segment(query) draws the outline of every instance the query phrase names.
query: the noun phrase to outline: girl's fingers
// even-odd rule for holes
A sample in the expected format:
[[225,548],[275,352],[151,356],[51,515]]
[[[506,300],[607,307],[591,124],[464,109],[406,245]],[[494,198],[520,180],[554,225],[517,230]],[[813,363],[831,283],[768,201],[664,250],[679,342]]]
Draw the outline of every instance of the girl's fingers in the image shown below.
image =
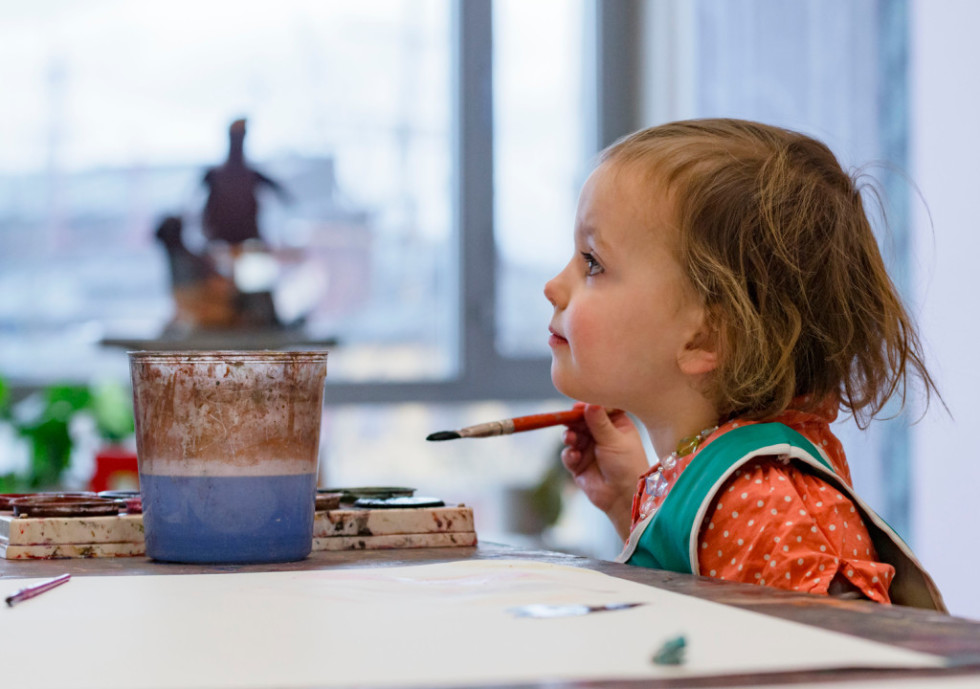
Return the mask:
[[563,432],[562,439],[563,445],[580,450],[586,449],[592,441],[591,435],[587,433],[583,433],[572,429],[567,429]]
[[583,454],[578,450],[567,446],[561,453],[561,459],[563,464],[568,471],[574,475],[577,475],[585,469],[583,458]]

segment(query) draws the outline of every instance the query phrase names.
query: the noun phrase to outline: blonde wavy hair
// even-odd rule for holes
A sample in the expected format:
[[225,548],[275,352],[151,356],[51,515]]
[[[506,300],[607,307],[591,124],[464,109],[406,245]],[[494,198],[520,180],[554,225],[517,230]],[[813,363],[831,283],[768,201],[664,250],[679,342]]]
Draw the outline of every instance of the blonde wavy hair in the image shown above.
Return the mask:
[[723,413],[762,420],[786,409],[794,398],[803,398],[805,407],[817,407],[831,399],[850,412],[861,427],[880,414],[888,400],[898,393],[904,407],[910,374],[917,374],[924,384],[927,399],[937,389],[924,364],[919,337],[886,270],[856,180],[846,173],[828,146],[804,134],[753,122],[725,118],[675,122],[637,132],[615,143],[602,153],[601,160],[638,167],[672,202],[679,235],[680,259],[706,308],[721,357],[708,390]]

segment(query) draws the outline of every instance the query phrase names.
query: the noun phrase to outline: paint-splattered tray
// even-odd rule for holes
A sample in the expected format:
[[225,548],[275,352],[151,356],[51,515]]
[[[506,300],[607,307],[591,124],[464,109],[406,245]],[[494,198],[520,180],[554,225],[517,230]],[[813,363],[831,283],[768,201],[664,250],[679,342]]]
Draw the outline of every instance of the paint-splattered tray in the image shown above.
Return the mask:
[[[472,509],[463,505],[433,508],[391,509],[378,510],[344,509],[317,512],[314,521],[313,550],[352,550],[392,548],[451,547],[473,546],[477,543]],[[14,517],[8,513],[0,513],[0,559],[31,559],[139,556],[145,555],[142,518],[140,514],[93,517],[54,517],[46,518]]]

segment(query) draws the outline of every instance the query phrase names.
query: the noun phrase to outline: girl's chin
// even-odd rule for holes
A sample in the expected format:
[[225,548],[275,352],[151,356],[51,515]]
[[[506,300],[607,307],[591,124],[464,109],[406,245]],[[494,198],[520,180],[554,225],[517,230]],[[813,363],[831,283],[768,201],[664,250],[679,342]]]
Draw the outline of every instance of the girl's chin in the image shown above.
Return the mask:
[[587,395],[582,385],[565,371],[563,371],[559,363],[553,360],[551,370],[551,376],[552,382],[557,391],[572,399],[580,400]]

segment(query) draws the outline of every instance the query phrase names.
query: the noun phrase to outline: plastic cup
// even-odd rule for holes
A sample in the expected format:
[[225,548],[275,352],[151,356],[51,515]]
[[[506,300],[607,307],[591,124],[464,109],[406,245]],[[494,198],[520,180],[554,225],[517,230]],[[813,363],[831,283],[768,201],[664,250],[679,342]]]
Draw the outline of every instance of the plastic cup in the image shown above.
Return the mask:
[[303,559],[312,549],[319,439],[327,352],[271,352],[203,351],[199,352],[130,352],[139,475],[147,556],[158,560],[197,563],[279,562]]

